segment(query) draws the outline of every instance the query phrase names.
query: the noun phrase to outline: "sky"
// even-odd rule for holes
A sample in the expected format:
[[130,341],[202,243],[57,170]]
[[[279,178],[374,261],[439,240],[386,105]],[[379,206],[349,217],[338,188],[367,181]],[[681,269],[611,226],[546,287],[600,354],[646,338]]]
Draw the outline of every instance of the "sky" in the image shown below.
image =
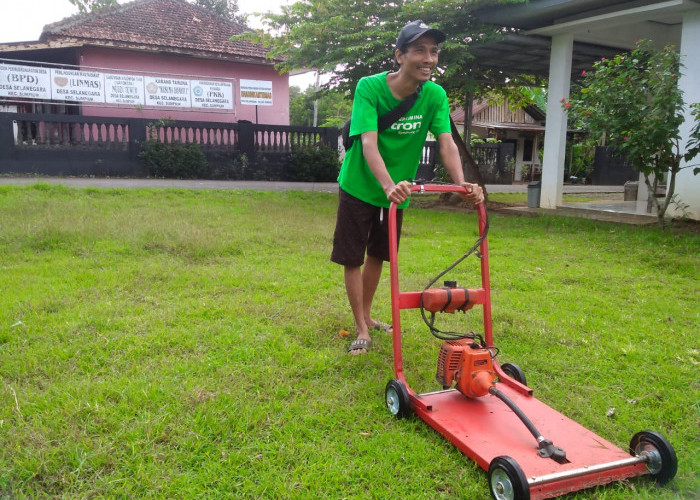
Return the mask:
[[[44,26],[61,20],[78,13],[78,9],[68,0],[28,0],[24,1],[10,0],[0,0],[0,43],[38,40]],[[269,11],[278,12],[281,5],[289,4],[291,0],[238,0],[239,13],[250,14],[249,23],[254,27],[261,27],[259,22],[252,14]],[[303,89],[314,83],[315,77],[313,73],[306,74],[290,77],[290,85],[297,85]],[[127,3],[127,0],[118,0],[120,4]]]

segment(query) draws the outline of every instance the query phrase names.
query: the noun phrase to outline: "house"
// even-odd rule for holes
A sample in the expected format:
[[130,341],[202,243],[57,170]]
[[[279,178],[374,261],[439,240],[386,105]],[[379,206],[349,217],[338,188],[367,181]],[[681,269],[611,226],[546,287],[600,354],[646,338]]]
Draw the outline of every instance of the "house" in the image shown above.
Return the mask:
[[[494,139],[502,143],[509,143],[513,145],[513,154],[515,161],[513,176],[515,182],[537,178],[541,172],[541,167],[538,152],[543,142],[546,114],[535,105],[529,105],[524,108],[512,110],[507,99],[500,103],[490,103],[485,100],[475,101],[472,107],[469,131],[471,136],[478,136],[481,140]],[[464,107],[452,112],[452,119],[460,130],[464,129],[465,115]]]
[[246,28],[183,0],[137,0],[129,3],[76,16],[45,26],[39,40],[0,44],[0,69],[4,84],[12,80],[13,84],[0,85],[0,105],[4,111],[69,114],[100,117],[163,119],[232,123],[242,121],[280,125],[289,125],[289,75],[279,75],[263,47],[246,41],[230,41],[231,36],[242,33]]
[[[471,47],[470,52],[475,58],[475,65],[483,68],[532,74],[548,79],[549,94],[542,177],[541,207],[554,208],[561,204],[567,124],[566,113],[559,102],[562,97],[568,96],[572,77],[591,66],[593,61],[632,49],[636,40],[646,38],[661,46],[672,44],[678,48],[684,66],[678,85],[683,92],[685,105],[700,101],[700,56],[696,48],[700,45],[700,3],[696,0],[669,0],[661,2],[654,0],[531,0],[526,3],[486,6],[476,16],[483,22],[519,31],[505,36],[503,40],[485,43],[480,47]],[[700,216],[700,176],[694,175],[693,168],[684,168],[676,178],[676,192],[685,208],[670,207],[668,215],[682,215],[698,220]],[[685,119],[679,130],[680,142],[685,144],[690,136],[693,120],[686,105]],[[680,167],[690,167],[689,161]]]

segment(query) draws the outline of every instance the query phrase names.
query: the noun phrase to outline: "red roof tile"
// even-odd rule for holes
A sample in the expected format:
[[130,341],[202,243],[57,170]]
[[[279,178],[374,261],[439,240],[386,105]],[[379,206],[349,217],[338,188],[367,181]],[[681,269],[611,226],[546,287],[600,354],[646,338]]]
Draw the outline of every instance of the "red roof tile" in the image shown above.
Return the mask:
[[44,27],[40,40],[48,42],[64,39],[78,40],[87,44],[163,52],[183,53],[200,57],[272,64],[265,57],[267,51],[261,46],[245,41],[229,41],[231,36],[246,31],[246,27],[213,14],[184,0],[137,0],[129,3],[67,18]]

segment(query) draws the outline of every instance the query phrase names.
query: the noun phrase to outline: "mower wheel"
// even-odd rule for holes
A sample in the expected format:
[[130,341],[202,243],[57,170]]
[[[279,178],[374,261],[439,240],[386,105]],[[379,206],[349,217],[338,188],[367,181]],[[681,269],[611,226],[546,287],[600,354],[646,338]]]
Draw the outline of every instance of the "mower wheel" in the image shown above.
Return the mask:
[[530,492],[529,485],[523,471],[514,459],[508,456],[500,456],[493,459],[490,463],[488,473],[491,495],[496,500],[530,500]]
[[404,418],[409,416],[411,412],[410,401],[408,391],[404,383],[397,379],[389,381],[385,390],[385,401],[388,408],[392,414],[399,419]]
[[512,363],[505,363],[500,367],[507,375],[523,385],[527,385],[525,373],[519,365]]
[[655,482],[661,486],[675,477],[677,470],[677,458],[674,449],[664,436],[656,432],[645,430],[635,434],[631,440],[630,445],[630,453],[634,456],[646,455],[648,459],[646,466]]

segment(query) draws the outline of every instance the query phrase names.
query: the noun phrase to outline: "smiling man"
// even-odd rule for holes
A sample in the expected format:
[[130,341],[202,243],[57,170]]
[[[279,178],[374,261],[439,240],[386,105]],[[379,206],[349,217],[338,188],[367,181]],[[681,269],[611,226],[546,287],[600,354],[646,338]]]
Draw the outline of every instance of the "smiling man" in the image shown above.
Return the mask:
[[[448,101],[444,89],[429,79],[438,64],[439,44],[445,41],[446,35],[419,20],[407,24],[400,32],[396,42],[395,57],[400,69],[363,78],[358,83],[353,104],[350,136],[360,136],[347,151],[338,179],[340,187],[338,212],[331,261],[344,266],[345,287],[353,314],[357,336],[348,349],[352,355],[368,353],[372,342],[370,331],[392,330],[390,326],[372,318],[371,311],[374,295],[382,272],[383,262],[389,260],[387,209],[392,202],[398,204],[397,225],[400,234],[403,207],[407,206],[412,181],[416,174],[427,135],[430,131],[438,140],[442,162],[455,184],[464,186],[468,194],[464,196],[465,201],[476,203],[484,201],[480,186],[465,182],[458,150],[451,136]],[[416,92],[417,97],[412,107],[388,128],[379,131],[378,120]]]

